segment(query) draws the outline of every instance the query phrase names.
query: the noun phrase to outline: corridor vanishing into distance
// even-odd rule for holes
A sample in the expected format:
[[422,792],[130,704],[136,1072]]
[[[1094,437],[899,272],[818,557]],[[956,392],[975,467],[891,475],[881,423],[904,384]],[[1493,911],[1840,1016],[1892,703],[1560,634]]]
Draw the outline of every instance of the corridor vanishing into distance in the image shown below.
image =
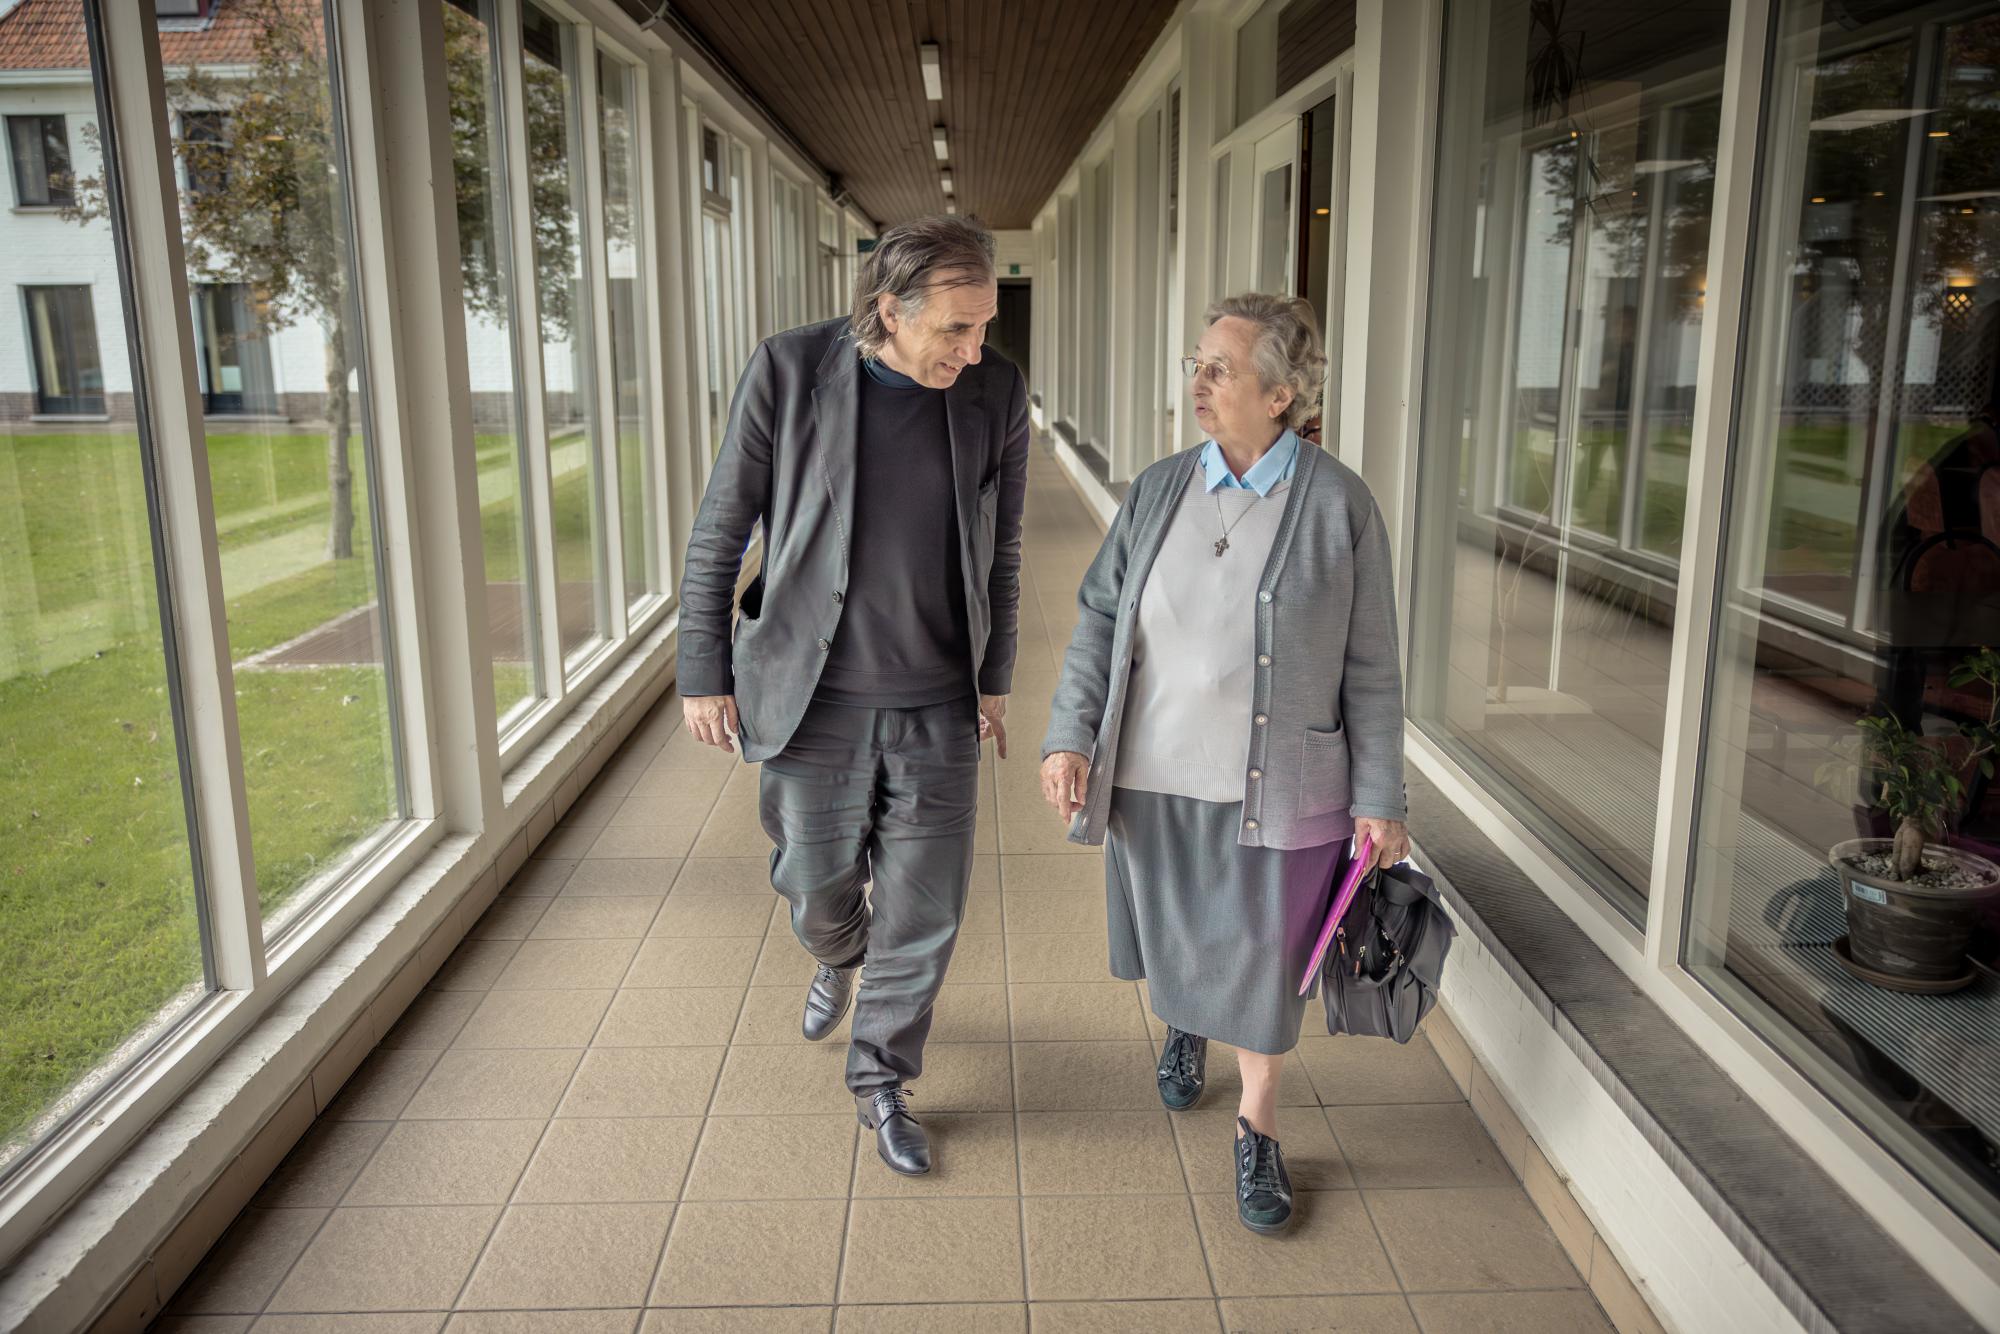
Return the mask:
[[[668,1331],[1184,1331],[1337,1329],[1363,1334],[1610,1331],[1586,1284],[1466,1100],[1463,1044],[1329,1039],[1315,1004],[1298,1055],[1287,1065],[1280,1134],[1300,1197],[1299,1226],[1277,1241],[1253,1236],[1236,1221],[1230,1132],[1238,1085],[1232,1055],[1216,1051],[1206,1101],[1191,1114],[1162,1111],[1152,1075],[1163,1027],[1147,1013],[1142,986],[1109,978],[1099,850],[1072,845],[1037,793],[1037,752],[1081,573],[1097,547],[1097,529],[1047,453],[1036,450],[1028,505],[1019,663],[1008,718],[1012,759],[986,758],[973,893],[912,1104],[938,1150],[932,1176],[899,1178],[879,1163],[842,1082],[848,1023],[818,1046],[798,1034],[811,968],[768,881],[755,768],[691,740],[670,691],[558,825],[153,1327],[176,1334],[294,1331],[664,1334]],[[303,1319],[301,1313],[376,1313],[363,1321]]]

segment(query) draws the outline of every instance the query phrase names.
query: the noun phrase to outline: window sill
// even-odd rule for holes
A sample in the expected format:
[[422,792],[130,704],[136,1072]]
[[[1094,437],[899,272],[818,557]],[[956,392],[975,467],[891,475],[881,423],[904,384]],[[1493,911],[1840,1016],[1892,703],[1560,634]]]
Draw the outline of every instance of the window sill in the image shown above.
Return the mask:
[[36,413],[29,416],[32,422],[56,423],[109,423],[112,419],[109,413],[79,414]]
[[12,207],[11,211],[18,215],[45,215],[60,216],[66,208],[72,207],[72,205],[53,204],[18,204]]

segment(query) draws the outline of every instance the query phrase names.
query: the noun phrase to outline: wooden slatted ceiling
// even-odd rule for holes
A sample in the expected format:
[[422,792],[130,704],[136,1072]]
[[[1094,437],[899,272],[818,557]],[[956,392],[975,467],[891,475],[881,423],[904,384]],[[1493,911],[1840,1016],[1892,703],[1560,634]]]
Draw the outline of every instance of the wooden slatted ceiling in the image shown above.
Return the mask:
[[[998,228],[1026,228],[1126,83],[1176,7],[1172,0],[675,0],[674,13],[703,37],[823,167],[839,176],[861,210],[883,225],[944,209],[939,164],[932,149],[932,125],[946,125],[958,208]],[[945,98],[938,105],[926,101],[917,48],[926,40],[940,44]]]

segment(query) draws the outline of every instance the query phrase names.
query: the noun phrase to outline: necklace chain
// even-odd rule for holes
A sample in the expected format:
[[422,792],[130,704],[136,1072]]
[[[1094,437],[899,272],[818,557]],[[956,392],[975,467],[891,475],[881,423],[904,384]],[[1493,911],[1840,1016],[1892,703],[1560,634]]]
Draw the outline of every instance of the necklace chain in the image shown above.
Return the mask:
[[1230,547],[1229,534],[1256,506],[1246,506],[1233,523],[1225,521],[1221,504],[1220,489],[1213,493],[1218,516],[1218,523],[1221,528],[1221,535],[1213,544],[1215,555],[1220,559]]

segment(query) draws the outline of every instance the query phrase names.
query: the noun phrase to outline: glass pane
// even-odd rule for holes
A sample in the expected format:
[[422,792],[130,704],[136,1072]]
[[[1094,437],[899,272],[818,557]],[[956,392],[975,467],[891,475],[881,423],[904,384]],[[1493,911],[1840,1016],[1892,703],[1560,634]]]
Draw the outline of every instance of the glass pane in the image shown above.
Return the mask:
[[[2000,878],[2000,791],[1980,753],[1992,743],[2000,620],[2000,120],[2000,5],[1914,9],[1858,30],[1844,19],[1821,27],[1817,5],[1782,6],[1776,81],[1764,130],[1744,372],[1731,448],[1732,478],[1685,959],[1732,1001],[1992,1239],[2000,1240],[2000,989],[2000,899],[1978,886]],[[1922,856],[1897,865],[1889,839],[1900,832]]]
[[1330,97],[1312,108],[1304,119],[1306,143],[1301,155],[1304,166],[1303,190],[1305,250],[1301,267],[1301,293],[1312,305],[1323,334],[1327,328],[1334,220],[1331,215],[1335,153],[1336,102]]
[[[201,133],[175,141],[183,163],[181,205],[189,283],[226,332],[208,331],[202,352],[220,370],[270,362],[275,383],[263,402],[223,393],[207,426],[209,473],[218,531],[256,875],[267,940],[273,938],[354,865],[403,812],[387,672],[370,441],[345,190],[347,167],[336,124],[323,12],[315,5],[277,7],[265,14],[251,78],[270,95],[244,98],[219,75],[198,65],[167,80],[168,115]],[[233,415],[273,407],[271,415]]]
[[656,476],[647,407],[647,368],[651,363],[645,343],[645,282],[638,192],[641,176],[635,118],[639,106],[636,70],[598,53],[600,142],[605,187],[606,269],[609,297],[610,357],[614,388],[624,577],[628,605],[638,603],[657,591]]
[[1292,166],[1288,164],[1265,172],[1262,180],[1259,223],[1260,233],[1257,291],[1280,295],[1289,292],[1289,249],[1293,226],[1291,194]]
[[[492,0],[444,0],[443,12],[467,352],[473,405],[486,589],[485,595],[496,710],[500,731],[545,691],[539,672],[536,587],[526,506],[524,435],[521,424],[518,376],[520,350],[515,337],[515,277],[508,219],[503,123],[493,40],[495,17]],[[561,171],[540,163],[543,173]]]
[[597,475],[593,375],[589,358],[590,315],[581,222],[584,160],[577,107],[576,32],[530,2],[522,11],[525,114],[533,189],[530,202],[540,311],[540,335],[550,476],[559,641],[566,660],[601,637],[608,620],[600,523],[601,489]]
[[1554,41],[1590,52],[1583,64],[1553,61],[1525,0],[1453,0],[1449,3],[1421,442],[1411,714],[1632,915],[1642,918],[1656,820],[1675,575],[1684,490],[1727,23],[1726,9],[1635,10],[1615,30],[1564,31]]
[[726,305],[728,300],[729,242],[727,219],[707,210],[702,213],[703,303],[705,362],[705,391],[712,458],[720,452],[732,388],[727,373],[729,332]]
[[[32,347],[16,344],[0,414],[0,847],[0,1176],[208,989],[160,606],[160,555],[149,521],[149,477],[133,392],[134,374],[96,128],[96,73],[81,59],[50,77],[78,128],[74,215],[35,213],[9,218],[8,264],[18,283],[13,318],[28,326]],[[31,419],[47,393],[91,396],[101,421],[42,424]],[[56,49],[83,52],[82,18],[73,16]]]

